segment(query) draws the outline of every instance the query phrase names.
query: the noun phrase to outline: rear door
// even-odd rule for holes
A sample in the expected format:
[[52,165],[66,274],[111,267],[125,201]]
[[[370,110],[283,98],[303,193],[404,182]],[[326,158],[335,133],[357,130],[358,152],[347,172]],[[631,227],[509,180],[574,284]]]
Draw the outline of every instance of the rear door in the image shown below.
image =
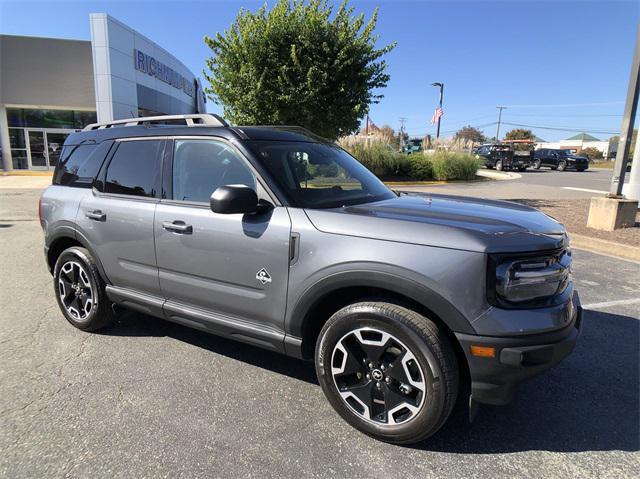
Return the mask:
[[143,138],[118,140],[102,168],[91,195],[87,195],[81,202],[77,217],[78,232],[83,235],[99,257],[109,281],[115,286],[159,296],[160,291],[153,236],[154,216],[161,185],[161,163],[165,140]]
[[[264,332],[265,328],[279,332],[283,329],[289,268],[289,245],[291,225],[286,207],[277,206],[267,213],[256,215],[233,214],[229,215],[212,213],[209,204],[210,196],[217,187],[241,183],[256,189],[259,197],[274,202],[267,194],[250,165],[232,145],[220,138],[175,138],[172,146],[173,158],[167,158],[164,169],[166,196],[157,206],[155,221],[155,246],[157,254],[161,289],[166,299],[165,313],[170,319],[189,324],[196,322],[202,326],[225,334],[242,324],[252,324]],[[282,337],[274,341],[281,345]],[[237,339],[248,339],[238,334]]]

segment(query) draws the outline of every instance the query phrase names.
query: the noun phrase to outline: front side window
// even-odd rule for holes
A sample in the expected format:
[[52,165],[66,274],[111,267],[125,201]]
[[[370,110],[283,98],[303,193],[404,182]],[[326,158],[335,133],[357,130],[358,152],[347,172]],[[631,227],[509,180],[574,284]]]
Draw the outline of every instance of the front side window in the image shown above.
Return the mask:
[[214,140],[188,139],[190,140],[176,140],[174,150],[172,183],[174,200],[202,203],[209,203],[212,193],[219,187],[229,185],[245,185],[256,190],[256,178],[244,161],[238,155],[233,148],[223,142]]
[[133,141],[124,141],[120,143],[107,169],[104,193],[110,193],[146,197],[157,197],[160,173],[162,141],[156,140],[137,140]]
[[354,158],[337,146],[323,143],[279,141],[251,141],[248,145],[284,191],[294,205],[305,208],[330,208],[382,200],[394,197],[393,193],[373,174]]

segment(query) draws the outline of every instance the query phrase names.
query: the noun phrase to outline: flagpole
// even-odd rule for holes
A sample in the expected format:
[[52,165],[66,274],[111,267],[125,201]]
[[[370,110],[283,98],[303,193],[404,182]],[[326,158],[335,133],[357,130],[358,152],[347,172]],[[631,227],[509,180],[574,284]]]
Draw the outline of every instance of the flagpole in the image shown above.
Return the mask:
[[[442,110],[443,102],[443,95],[444,83],[438,82],[434,82],[436,83],[432,83],[432,86],[438,86],[440,90],[439,102],[439,106],[440,110]],[[442,115],[441,113],[438,117],[437,129],[436,138],[437,140],[439,137],[440,133],[441,119]]]

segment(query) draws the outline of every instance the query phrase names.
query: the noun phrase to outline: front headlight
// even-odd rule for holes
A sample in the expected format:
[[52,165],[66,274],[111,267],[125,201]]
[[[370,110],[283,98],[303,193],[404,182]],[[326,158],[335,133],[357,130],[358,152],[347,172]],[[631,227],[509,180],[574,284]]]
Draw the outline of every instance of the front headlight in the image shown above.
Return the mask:
[[569,249],[556,254],[544,255],[525,258],[493,256],[490,261],[490,266],[493,270],[492,278],[493,282],[489,289],[493,289],[493,302],[500,306],[517,307],[541,305],[548,302],[548,299],[560,294],[565,290],[571,279],[571,254]]

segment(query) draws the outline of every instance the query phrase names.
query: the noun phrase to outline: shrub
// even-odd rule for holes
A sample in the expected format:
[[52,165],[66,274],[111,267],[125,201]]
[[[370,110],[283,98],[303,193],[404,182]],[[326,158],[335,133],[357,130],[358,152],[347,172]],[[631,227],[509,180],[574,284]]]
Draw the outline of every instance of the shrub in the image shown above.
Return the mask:
[[406,155],[395,151],[386,144],[378,142],[374,142],[367,145],[363,143],[356,143],[347,147],[347,150],[366,167],[378,177],[398,177],[409,176],[409,163]]
[[475,178],[477,171],[481,165],[481,161],[474,156],[467,153],[451,152],[441,150],[432,154],[428,158],[432,165],[433,173],[433,177],[438,180],[450,180],[454,179],[461,180],[470,180]]
[[383,179],[396,179],[400,178],[418,180],[436,179],[441,180],[470,180],[475,178],[477,171],[481,165],[481,161],[468,153],[452,152],[441,150],[425,156],[422,152],[408,155],[393,150],[390,146],[380,142],[360,143],[341,142],[342,146],[352,155],[377,176]]
[[410,178],[418,180],[424,180],[433,178],[433,169],[431,161],[427,158],[421,153],[418,153],[407,156],[409,167],[409,174]]

